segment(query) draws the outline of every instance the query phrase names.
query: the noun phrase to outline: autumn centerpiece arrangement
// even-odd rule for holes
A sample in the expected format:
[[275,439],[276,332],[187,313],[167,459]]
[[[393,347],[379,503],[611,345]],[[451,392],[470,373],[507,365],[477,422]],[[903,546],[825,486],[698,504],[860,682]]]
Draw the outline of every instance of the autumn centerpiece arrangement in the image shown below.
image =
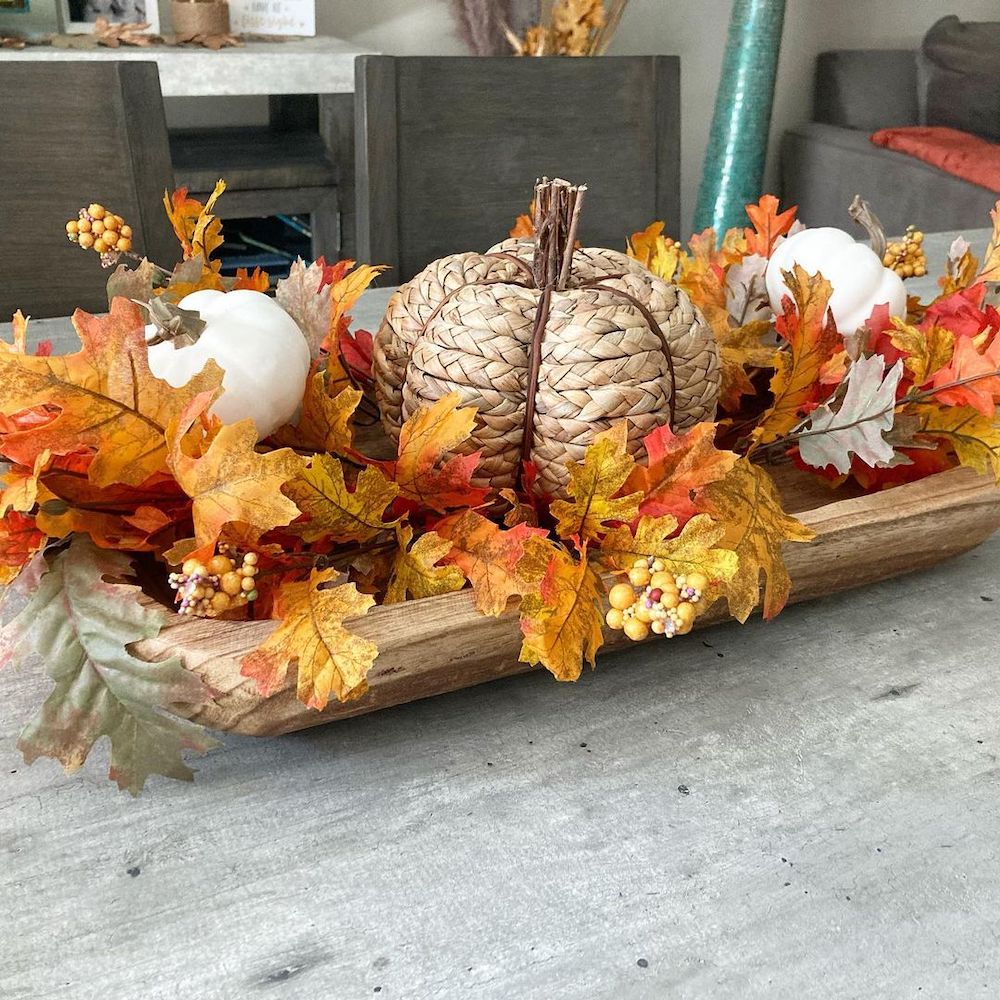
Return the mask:
[[100,736],[110,737],[112,778],[134,793],[151,773],[189,778],[182,751],[211,747],[212,737],[186,718],[217,696],[178,655],[147,663],[135,650],[179,615],[231,639],[246,629],[260,638],[232,669],[247,698],[266,698],[292,680],[309,711],[365,697],[379,642],[363,621],[372,608],[466,590],[479,613],[518,621],[521,660],[572,681],[615,629],[634,639],[685,635],[716,601],[743,622],[758,604],[772,618],[790,597],[782,546],[810,541],[811,531],[784,510],[773,473],[783,464],[827,482],[873,491],[962,465],[1000,477],[1000,315],[987,300],[1000,276],[1000,208],[983,262],[957,241],[936,299],[922,304],[905,294],[906,269],[918,271],[919,234],[875,252],[835,229],[805,229],[769,195],[748,208],[750,226],[676,243],[655,223],[629,240],[625,251],[578,246],[584,188],[546,180],[535,189],[534,208],[504,243],[437,261],[397,292],[376,335],[350,330],[350,307],[381,269],[348,261],[298,263],[273,291],[261,271],[226,279],[213,255],[223,239],[213,207],[224,186],[203,206],[179,190],[164,200],[184,255],[173,269],[145,260],[133,249],[127,220],[94,203],[67,226],[68,237],[111,269],[107,315],[74,314],[81,349],[58,357],[43,343],[30,350],[28,321],[17,314],[12,343],[0,342],[0,452],[9,465],[3,481],[0,568],[4,591],[2,658],[48,671],[53,691],[21,733],[20,746],[28,761],[45,754],[77,768]]

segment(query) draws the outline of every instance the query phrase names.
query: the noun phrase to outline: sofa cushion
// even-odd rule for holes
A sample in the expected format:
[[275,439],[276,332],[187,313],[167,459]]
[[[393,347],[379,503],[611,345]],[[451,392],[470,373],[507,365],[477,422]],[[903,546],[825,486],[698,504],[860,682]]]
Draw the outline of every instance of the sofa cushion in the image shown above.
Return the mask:
[[923,41],[921,62],[924,124],[950,127],[1000,142],[1000,22],[968,23],[955,16],[948,16],[938,21],[928,32]]
[[882,127],[915,125],[920,122],[917,81],[918,54],[911,49],[903,50],[839,50],[820,53],[817,59],[814,87],[814,120],[831,125],[864,130],[867,134]]
[[952,175],[1000,194],[1000,145],[977,136],[950,128],[935,126],[918,126],[916,127],[882,129],[871,135],[871,141],[876,145],[915,157]]
[[997,196],[982,187],[956,178],[915,158],[873,145],[868,133],[813,122],[786,131],[781,150],[782,202],[800,205],[799,217],[809,226],[835,226],[849,230],[854,228],[847,209],[855,193],[867,198],[890,233],[901,233],[910,222],[927,231],[988,227],[989,215]]

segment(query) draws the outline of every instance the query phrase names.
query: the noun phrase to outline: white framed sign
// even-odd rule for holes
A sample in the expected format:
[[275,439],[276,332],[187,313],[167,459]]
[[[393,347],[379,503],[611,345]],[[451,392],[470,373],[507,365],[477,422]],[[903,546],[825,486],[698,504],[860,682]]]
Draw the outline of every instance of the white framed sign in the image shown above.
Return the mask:
[[234,34],[250,34],[312,36],[316,35],[315,16],[315,0],[229,0],[231,29]]

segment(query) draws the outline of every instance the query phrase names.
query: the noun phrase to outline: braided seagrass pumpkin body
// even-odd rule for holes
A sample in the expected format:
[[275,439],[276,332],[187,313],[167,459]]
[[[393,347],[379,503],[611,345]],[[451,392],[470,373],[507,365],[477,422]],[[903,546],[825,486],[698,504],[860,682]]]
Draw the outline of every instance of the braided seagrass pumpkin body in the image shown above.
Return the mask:
[[710,328],[682,290],[656,277],[631,258],[612,250],[584,248],[573,251],[561,288],[540,288],[532,278],[535,241],[510,239],[486,252],[454,254],[434,262],[394,294],[374,344],[374,364],[377,398],[385,430],[395,441],[404,420],[450,392],[459,392],[462,406],[475,406],[479,412],[473,434],[461,450],[483,452],[474,483],[498,488],[516,485],[524,459],[535,463],[538,489],[555,497],[565,494],[568,460],[579,461],[597,433],[628,417],[630,453],[640,454],[644,435],[666,423],[677,430],[714,417],[719,387],[718,351]]

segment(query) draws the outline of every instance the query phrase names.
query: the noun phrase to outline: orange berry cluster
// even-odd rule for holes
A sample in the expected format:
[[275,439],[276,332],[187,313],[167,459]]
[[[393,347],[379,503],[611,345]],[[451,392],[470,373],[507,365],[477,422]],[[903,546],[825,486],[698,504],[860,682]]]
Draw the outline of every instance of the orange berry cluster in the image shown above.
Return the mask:
[[893,271],[902,278],[923,277],[927,272],[927,258],[923,247],[924,233],[909,225],[901,241],[888,242],[883,259],[883,265]]
[[611,588],[609,595],[610,608],[605,618],[610,628],[623,631],[629,639],[640,641],[648,637],[650,633],[672,637],[690,632],[696,617],[698,604],[709,582],[704,574],[697,572],[684,575],[676,575],[667,571],[663,562],[651,556],[636,560],[629,574],[629,582],[618,584]]
[[167,579],[171,587],[177,591],[175,599],[180,614],[212,618],[222,613],[243,606],[257,598],[256,582],[258,555],[249,551],[240,559],[235,550],[224,543],[219,545],[217,554],[205,564],[195,559],[189,559],[183,565],[180,573],[171,573]]
[[66,222],[66,230],[68,238],[85,249],[92,249],[101,255],[129,252],[132,248],[132,230],[121,217],[113,214],[100,204],[92,203],[86,208],[80,210],[78,219]]

